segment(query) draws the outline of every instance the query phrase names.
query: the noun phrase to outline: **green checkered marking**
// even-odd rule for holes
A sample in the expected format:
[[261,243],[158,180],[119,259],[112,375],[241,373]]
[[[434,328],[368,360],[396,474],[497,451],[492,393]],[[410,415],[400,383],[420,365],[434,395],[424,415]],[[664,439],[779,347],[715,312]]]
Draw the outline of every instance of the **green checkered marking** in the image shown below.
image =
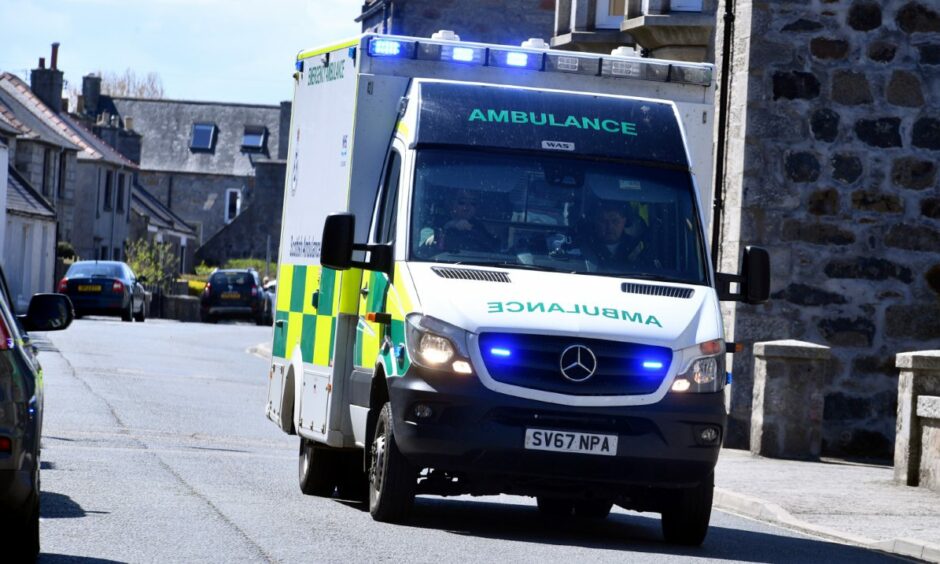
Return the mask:
[[275,311],[275,320],[284,322],[275,325],[272,355],[286,359],[288,352],[288,334],[296,335],[297,329],[290,327],[292,313],[296,322],[298,318],[297,314],[301,314],[300,321],[299,343],[302,351],[302,359],[304,363],[314,363],[314,350],[317,338],[317,318],[322,317],[330,317],[330,334],[321,338],[321,345],[327,347],[329,359],[333,358],[332,346],[335,335],[336,320],[333,314],[333,299],[336,274],[334,270],[323,268],[321,272],[317,314],[304,313],[305,300],[312,298],[307,293],[307,276],[316,276],[317,268],[303,265],[294,265],[291,279],[288,311],[281,310]]
[[313,354],[316,331],[316,315],[304,314],[302,321],[301,339],[300,339],[303,362],[308,363],[313,363]]
[[[273,349],[272,353],[274,357],[286,358],[287,325],[289,317],[289,313],[284,311],[277,311],[275,314],[275,323]],[[283,321],[284,323],[280,324],[276,321]]]

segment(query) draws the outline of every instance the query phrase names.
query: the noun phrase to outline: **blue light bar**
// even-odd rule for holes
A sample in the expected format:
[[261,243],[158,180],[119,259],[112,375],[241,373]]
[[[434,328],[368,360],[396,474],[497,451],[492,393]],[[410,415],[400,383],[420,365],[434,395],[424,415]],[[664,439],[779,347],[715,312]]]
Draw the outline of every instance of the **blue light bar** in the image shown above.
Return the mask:
[[495,347],[490,349],[490,353],[495,356],[506,357],[511,356],[511,350],[504,348],[497,348]]
[[645,369],[654,370],[663,369],[663,363],[659,361],[644,361],[642,365]]
[[369,52],[371,56],[397,56],[401,55],[402,49],[402,43],[398,41],[386,39],[374,38],[369,42]]
[[524,67],[528,66],[528,53],[510,52],[506,53],[506,64],[510,66],[520,67]]
[[462,62],[470,62],[474,60],[475,56],[475,52],[472,48],[464,47],[454,47],[451,56],[452,60]]

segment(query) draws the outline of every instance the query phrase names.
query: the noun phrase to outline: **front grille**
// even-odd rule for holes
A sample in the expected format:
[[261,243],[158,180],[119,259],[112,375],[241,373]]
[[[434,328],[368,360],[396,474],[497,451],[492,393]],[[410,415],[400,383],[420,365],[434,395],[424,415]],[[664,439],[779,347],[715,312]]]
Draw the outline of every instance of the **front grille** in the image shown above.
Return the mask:
[[[668,348],[596,339],[586,339],[573,336],[557,336],[493,333],[481,333],[479,342],[486,369],[497,382],[533,389],[575,396],[610,396],[650,394],[657,390],[668,372],[673,352]],[[572,357],[578,345],[588,348],[596,361],[595,372],[587,378],[585,368],[591,364],[590,355],[584,353],[581,365],[571,368],[577,359]],[[573,379],[566,378],[562,373],[562,356],[565,350],[569,376]]]
[[622,284],[622,291],[625,293],[659,296],[686,299],[691,298],[694,293],[694,289],[677,287],[653,285],[641,284],[626,282]]
[[507,272],[457,268],[442,267],[432,267],[432,269],[437,275],[447,279],[455,279],[507,283],[511,282]]

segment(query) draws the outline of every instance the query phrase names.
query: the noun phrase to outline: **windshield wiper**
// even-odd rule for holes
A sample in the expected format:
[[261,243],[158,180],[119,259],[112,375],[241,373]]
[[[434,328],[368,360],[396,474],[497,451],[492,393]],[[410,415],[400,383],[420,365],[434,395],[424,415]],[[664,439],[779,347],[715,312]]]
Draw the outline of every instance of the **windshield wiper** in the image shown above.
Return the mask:
[[590,272],[578,271],[576,274],[599,276],[622,279],[624,278],[646,280],[656,282],[676,283],[690,285],[705,285],[704,282],[699,283],[673,277],[658,275],[647,273],[623,273],[601,272]]

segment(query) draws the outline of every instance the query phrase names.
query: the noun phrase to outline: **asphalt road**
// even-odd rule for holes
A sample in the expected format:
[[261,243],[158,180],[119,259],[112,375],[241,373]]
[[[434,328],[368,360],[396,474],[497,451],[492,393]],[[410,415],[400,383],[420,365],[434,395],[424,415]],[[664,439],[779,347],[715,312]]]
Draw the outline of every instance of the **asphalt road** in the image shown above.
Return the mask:
[[46,393],[42,480],[42,562],[178,562],[501,561],[652,561],[725,560],[747,562],[868,562],[897,561],[890,557],[816,539],[716,511],[703,548],[679,548],[662,543],[658,516],[616,510],[602,523],[552,523],[540,518],[531,499],[506,496],[479,498],[418,498],[414,521],[408,527],[375,523],[363,505],[349,501],[302,496],[296,481],[298,439],[283,434],[264,418],[268,362],[248,353],[247,348],[270,339],[272,329],[244,324],[184,324],[159,320],[130,324],[97,317],[77,321],[67,331],[37,336],[42,353]]

